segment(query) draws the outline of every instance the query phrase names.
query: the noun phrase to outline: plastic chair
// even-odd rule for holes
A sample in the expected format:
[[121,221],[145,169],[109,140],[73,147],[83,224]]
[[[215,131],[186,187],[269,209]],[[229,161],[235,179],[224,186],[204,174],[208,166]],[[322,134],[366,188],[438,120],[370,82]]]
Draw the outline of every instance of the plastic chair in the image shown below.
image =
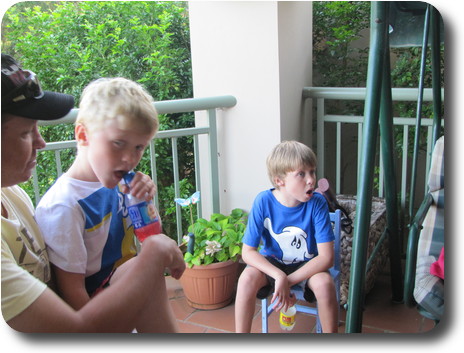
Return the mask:
[[[334,280],[336,291],[337,302],[340,302],[340,279],[341,275],[340,258],[340,248],[341,226],[341,210],[337,210],[330,213],[330,219],[334,226],[333,226],[335,238],[334,243],[334,251],[335,253],[334,266],[329,270]],[[262,323],[262,333],[268,333],[268,317],[273,311],[273,304],[268,304],[268,298],[261,299]],[[322,333],[322,328],[319,319],[317,305],[316,307],[312,307],[296,304],[295,307],[297,311],[312,315],[316,317],[316,329],[317,333]],[[303,290],[298,286],[293,286],[291,290],[294,293],[297,300],[305,300]]]

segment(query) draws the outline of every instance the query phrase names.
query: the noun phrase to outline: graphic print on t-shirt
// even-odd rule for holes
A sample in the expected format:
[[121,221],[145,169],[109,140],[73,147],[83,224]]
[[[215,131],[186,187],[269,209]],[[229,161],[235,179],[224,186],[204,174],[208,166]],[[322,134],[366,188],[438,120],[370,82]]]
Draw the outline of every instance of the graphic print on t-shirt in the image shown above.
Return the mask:
[[289,264],[307,261],[315,255],[307,253],[308,246],[307,241],[308,236],[305,231],[298,227],[292,226],[288,226],[283,229],[281,233],[277,234],[274,232],[270,218],[265,218],[264,222],[264,226],[269,232],[272,237],[278,244],[282,252],[282,256],[281,261],[286,264]]

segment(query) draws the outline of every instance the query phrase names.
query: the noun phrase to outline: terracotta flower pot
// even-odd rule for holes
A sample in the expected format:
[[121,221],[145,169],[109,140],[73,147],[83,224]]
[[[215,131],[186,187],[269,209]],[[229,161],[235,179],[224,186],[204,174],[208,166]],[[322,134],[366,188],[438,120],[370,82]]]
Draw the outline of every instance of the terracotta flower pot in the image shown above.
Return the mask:
[[187,267],[180,280],[183,287],[184,293],[190,306],[198,309],[209,310],[218,309],[226,306],[232,302],[237,280],[237,275],[238,263],[228,259],[228,261],[219,263],[215,263],[207,265],[194,266],[190,268]]

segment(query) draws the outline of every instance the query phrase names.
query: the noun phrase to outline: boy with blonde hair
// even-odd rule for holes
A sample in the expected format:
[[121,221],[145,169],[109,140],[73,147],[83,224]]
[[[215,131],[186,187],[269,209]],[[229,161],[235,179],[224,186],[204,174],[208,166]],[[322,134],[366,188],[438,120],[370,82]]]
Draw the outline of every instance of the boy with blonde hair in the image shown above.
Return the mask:
[[[337,303],[334,283],[328,270],[333,266],[334,256],[333,242],[334,236],[330,221],[328,206],[323,196],[315,192],[316,184],[316,156],[310,148],[296,141],[285,141],[276,146],[267,159],[267,167],[270,180],[274,188],[262,192],[256,197],[249,216],[247,227],[243,240],[242,257],[247,264],[239,279],[235,307],[236,332],[250,332],[256,303],[256,297],[263,298],[273,292],[272,301],[276,311],[285,310],[296,302],[289,289],[297,284],[304,288],[306,301],[317,299],[323,333],[337,332]],[[262,240],[262,248],[257,250]]]
[[[103,289],[124,278],[124,274],[130,269],[136,251],[133,226],[128,215],[123,193],[129,192],[127,186],[119,184],[124,175],[137,166],[146,148],[158,130],[158,121],[152,98],[138,83],[122,78],[101,78],[89,84],[83,92],[75,125],[75,135],[78,147],[78,153],[76,159],[68,171],[59,178],[41,200],[37,208],[37,220],[45,239],[50,260],[56,276],[57,288],[61,296],[76,310],[81,308]],[[174,332],[178,329],[167,298],[164,278],[161,278],[152,299],[146,303],[146,309],[141,313],[136,326],[137,332]],[[137,172],[130,186],[130,192],[133,196],[149,200],[155,195],[156,187],[148,176]],[[156,235],[163,238],[170,239],[163,235]]]

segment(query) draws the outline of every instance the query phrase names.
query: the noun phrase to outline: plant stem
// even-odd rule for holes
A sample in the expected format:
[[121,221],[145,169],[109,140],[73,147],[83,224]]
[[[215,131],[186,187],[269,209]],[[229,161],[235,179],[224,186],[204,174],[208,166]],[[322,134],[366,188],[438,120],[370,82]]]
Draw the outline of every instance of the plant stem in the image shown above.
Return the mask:
[[190,217],[192,228],[192,232],[193,230],[193,217],[192,204],[189,205],[190,213]]

